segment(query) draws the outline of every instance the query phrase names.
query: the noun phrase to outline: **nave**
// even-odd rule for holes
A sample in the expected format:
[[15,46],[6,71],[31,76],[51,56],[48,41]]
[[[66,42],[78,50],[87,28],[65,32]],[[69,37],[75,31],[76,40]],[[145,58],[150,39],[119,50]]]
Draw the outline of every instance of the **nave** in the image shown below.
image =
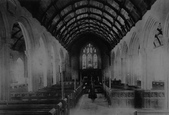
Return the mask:
[[109,105],[107,101],[107,100],[103,94],[97,94],[97,97],[93,103],[89,97],[88,99],[88,94],[86,94],[82,96],[79,101],[77,105],[77,107],[74,107],[76,108],[70,110],[70,115],[134,115],[135,111],[135,109],[133,108],[124,108],[118,107],[120,108],[114,108]]
[[[111,113],[124,114],[122,112],[129,110],[134,111],[130,114],[139,115],[169,115],[169,24],[169,0],[0,0],[0,115],[64,115],[75,114],[82,111],[87,114],[110,114],[104,111],[114,111]],[[93,85],[94,84],[97,94],[102,93],[106,99],[99,95],[93,104],[86,96],[89,92],[88,91]],[[91,107],[91,111],[86,111],[87,107]],[[118,108],[125,108],[122,111]]]

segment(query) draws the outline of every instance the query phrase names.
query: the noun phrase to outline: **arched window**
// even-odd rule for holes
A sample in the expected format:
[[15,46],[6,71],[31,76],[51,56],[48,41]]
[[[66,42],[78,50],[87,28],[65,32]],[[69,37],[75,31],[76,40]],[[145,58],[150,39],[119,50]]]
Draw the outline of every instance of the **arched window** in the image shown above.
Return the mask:
[[93,45],[89,43],[90,44],[85,45],[87,46],[83,48],[85,49],[82,50],[82,55],[81,53],[82,59],[82,69],[86,69],[90,68],[97,69],[98,67],[98,53],[95,47],[93,47]]

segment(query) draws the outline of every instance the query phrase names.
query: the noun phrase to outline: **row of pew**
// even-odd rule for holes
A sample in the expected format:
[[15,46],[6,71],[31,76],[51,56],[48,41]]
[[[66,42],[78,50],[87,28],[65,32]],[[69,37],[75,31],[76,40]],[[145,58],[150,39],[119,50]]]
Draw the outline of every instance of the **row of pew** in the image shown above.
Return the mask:
[[76,105],[76,101],[80,98],[82,90],[82,86],[78,85],[80,86],[78,88],[74,90],[74,88],[72,84],[68,85],[65,85],[64,87],[64,91],[65,97],[66,98],[62,99],[61,90],[61,85],[54,85],[50,87],[46,87],[35,92],[11,92],[11,100],[9,101],[1,101],[0,104],[0,115],[68,115],[68,110]]
[[[131,85],[126,84],[128,85],[126,85],[120,82],[122,81],[120,80],[113,81],[112,79],[111,84],[111,88],[121,90],[130,90],[141,89],[139,88],[141,87],[137,86],[132,85],[134,86]],[[106,79],[105,84],[108,88],[109,86],[109,81],[107,80]]]
[[138,89],[134,90],[126,90],[112,89],[108,87],[105,85],[103,85],[106,97],[107,97],[108,101],[112,107],[129,107],[139,109],[158,109],[160,110],[165,108],[166,95],[165,94],[164,90],[142,90]]

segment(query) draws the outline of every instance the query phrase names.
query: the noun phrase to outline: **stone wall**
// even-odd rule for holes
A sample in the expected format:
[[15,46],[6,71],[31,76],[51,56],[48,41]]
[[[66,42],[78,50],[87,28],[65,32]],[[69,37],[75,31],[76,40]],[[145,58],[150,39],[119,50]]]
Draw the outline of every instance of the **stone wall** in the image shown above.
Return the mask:
[[[70,70],[68,62],[69,57],[68,53],[54,37],[35,19],[32,16],[25,8],[21,7],[17,0],[0,0],[0,26],[1,24],[0,31],[0,73],[0,100],[9,100],[9,91],[11,83],[16,84],[28,84],[28,88],[27,91],[35,91],[39,89],[47,86],[51,86],[52,84],[56,84],[60,82],[60,76],[62,72],[66,73],[65,75],[70,77],[66,70]],[[11,47],[11,42],[13,42],[12,36],[13,32],[14,24],[18,24],[24,39],[25,47],[26,48],[24,52],[14,51]],[[24,73],[20,73],[21,70],[24,70]]]
[[[165,93],[166,100],[168,100],[169,94],[168,90],[169,78],[168,80],[169,72],[169,56],[168,43],[169,23],[168,13],[169,9],[168,4],[169,6],[169,1],[167,0],[157,0],[153,5],[149,11],[145,14],[141,20],[137,22],[133,28],[128,32],[120,42],[111,52],[111,59],[112,65],[110,66],[111,70],[111,79],[115,79],[113,78],[119,79],[124,83],[130,85],[137,85],[138,81],[141,81],[141,88],[147,90],[151,90],[152,88],[152,82],[155,81],[164,82],[165,86],[164,85]],[[167,103],[166,102],[166,107],[169,107]]]

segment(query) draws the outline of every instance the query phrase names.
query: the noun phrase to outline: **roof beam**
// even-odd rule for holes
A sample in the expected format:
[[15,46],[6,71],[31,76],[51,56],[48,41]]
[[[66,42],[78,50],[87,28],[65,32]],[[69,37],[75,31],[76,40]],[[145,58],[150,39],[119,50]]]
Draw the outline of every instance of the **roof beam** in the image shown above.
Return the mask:
[[[115,38],[114,37],[110,32],[100,25],[97,24],[92,22],[93,23],[89,22],[91,23],[87,22],[84,22],[75,26],[71,29],[69,29],[71,30],[66,33],[68,34],[76,28],[83,24],[85,25],[90,24],[95,25],[93,26],[98,26],[98,27],[103,29],[100,31],[105,31],[105,33],[110,34],[112,38],[113,41],[114,39],[117,43],[119,40]],[[65,37],[64,35],[63,38]]]
[[[101,23],[111,31],[114,32],[115,36],[119,38],[118,34],[110,27],[104,23],[100,22],[102,21],[92,17],[85,17],[80,19],[77,21],[86,20],[94,20],[100,23]],[[121,39],[116,39],[116,41],[119,41]],[[75,24],[77,22],[72,23]],[[72,25],[71,23],[70,27]],[[111,33],[110,32],[110,34],[111,34]]]
[[[81,20],[86,19],[91,19],[96,20],[96,21],[101,23],[107,27],[108,28],[110,28],[108,29],[112,31],[120,38],[118,34],[119,33],[117,33],[109,26],[100,20],[97,19],[92,17],[83,17],[83,18],[76,20],[76,22],[75,21],[68,25],[66,29],[62,31],[61,35],[70,27],[74,24],[76,23]],[[57,33],[54,34],[57,35],[60,31],[61,30],[60,28],[57,32]],[[119,32],[121,30],[117,29],[117,26],[116,28]],[[101,16],[99,14],[95,14],[93,15],[98,15]],[[106,19],[107,21],[109,20],[107,19]],[[111,24],[110,21],[109,23]],[[81,15],[83,15],[82,13]],[[92,14],[93,14],[93,13],[92,12]]]
[[[78,27],[82,30],[86,28],[87,28],[91,29],[89,28],[92,27],[99,30],[101,33],[105,34],[105,35],[107,38],[105,39],[109,42],[111,42],[111,39],[107,40],[108,37],[107,34],[106,30],[105,32],[103,28],[102,30],[99,26],[95,26],[91,25],[90,26],[88,25],[87,25],[83,27]],[[73,32],[68,36],[67,37],[65,36],[67,39],[66,38],[65,42],[69,41],[67,40],[72,37],[74,33],[75,35],[77,31],[78,32],[80,30],[76,30]],[[68,35],[68,34],[67,33],[67,35]]]
[[[126,30],[123,29],[124,27],[123,26],[117,19],[104,9],[91,5],[86,4],[88,5],[83,5],[76,8],[73,8],[73,10],[68,11],[65,15],[61,17],[57,23],[54,25],[56,25],[55,28],[59,23],[60,21],[64,20],[65,17],[69,14],[74,12],[79,9],[87,7],[87,8],[91,7],[92,8],[98,9],[103,12],[103,11],[109,15],[111,17],[121,26],[123,30],[124,31]],[[113,11],[114,11],[125,21],[125,25],[126,23],[127,25],[126,20],[123,15],[122,16],[119,12],[118,14],[119,11],[117,10],[108,3],[106,2],[95,0],[96,1],[103,4],[105,6],[106,5],[113,9]],[[129,15],[130,15],[129,11],[128,14]],[[53,17],[52,21],[54,19]],[[128,25],[130,28],[129,24]],[[124,8],[125,10],[125,7]],[[117,30],[117,27],[116,28]]]

